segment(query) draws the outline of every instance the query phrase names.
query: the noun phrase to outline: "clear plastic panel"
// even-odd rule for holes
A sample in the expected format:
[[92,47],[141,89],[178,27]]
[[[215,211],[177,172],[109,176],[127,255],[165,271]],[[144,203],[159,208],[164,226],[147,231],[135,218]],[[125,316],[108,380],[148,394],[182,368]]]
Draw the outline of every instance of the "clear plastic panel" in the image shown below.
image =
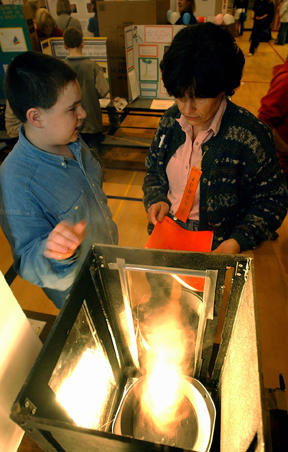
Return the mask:
[[116,386],[111,366],[99,339],[87,308],[85,300],[68,336],[60,356],[50,379],[49,384],[50,388],[54,391],[56,398],[77,425],[89,428],[101,429],[105,430],[107,426],[106,424],[109,414],[111,402]]
[[[183,374],[193,376],[195,373],[197,361],[200,352],[206,321],[213,311],[210,305],[211,300],[207,303],[210,284],[210,280],[205,272],[195,272],[183,271],[183,275],[178,271],[172,272],[163,270],[159,271],[155,270],[149,271],[143,268],[132,268],[120,262],[119,271],[124,303],[124,310],[119,314],[119,320],[126,344],[130,351],[136,366],[140,369],[141,373],[146,372],[147,364],[147,353],[152,351],[153,347],[159,347],[159,341],[166,350],[168,348],[163,344],[169,344],[170,350],[175,349],[175,362],[181,352],[181,365]],[[178,350],[175,346],[180,345]],[[212,304],[214,299],[213,293]]]

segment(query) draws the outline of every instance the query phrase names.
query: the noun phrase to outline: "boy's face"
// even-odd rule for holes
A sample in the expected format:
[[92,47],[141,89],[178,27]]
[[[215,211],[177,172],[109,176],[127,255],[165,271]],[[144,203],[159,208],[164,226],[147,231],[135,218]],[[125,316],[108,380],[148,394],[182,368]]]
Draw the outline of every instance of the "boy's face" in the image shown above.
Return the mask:
[[59,94],[57,101],[52,107],[46,110],[41,110],[41,116],[44,134],[42,136],[48,146],[61,146],[77,140],[80,127],[84,118],[86,117],[86,113],[81,104],[81,91],[78,80],[69,82]]

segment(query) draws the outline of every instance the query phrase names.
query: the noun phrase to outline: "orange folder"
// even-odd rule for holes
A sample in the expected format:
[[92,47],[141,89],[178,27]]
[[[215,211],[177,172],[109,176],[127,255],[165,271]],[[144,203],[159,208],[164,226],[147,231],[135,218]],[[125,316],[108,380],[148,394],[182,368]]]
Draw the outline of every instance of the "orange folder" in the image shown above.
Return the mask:
[[[169,217],[165,216],[162,222],[157,222],[152,233],[149,238],[145,246],[147,248],[171,250],[179,250],[199,252],[210,252],[213,238],[213,231],[191,231],[184,229]],[[198,277],[186,277],[181,279],[192,288],[203,293],[204,287],[204,278]]]

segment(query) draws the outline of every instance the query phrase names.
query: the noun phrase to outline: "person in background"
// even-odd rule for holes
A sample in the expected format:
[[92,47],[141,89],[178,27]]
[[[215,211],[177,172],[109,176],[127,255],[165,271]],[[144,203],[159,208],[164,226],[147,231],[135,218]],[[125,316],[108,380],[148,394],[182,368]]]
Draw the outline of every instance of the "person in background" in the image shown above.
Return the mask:
[[101,142],[104,138],[103,132],[102,116],[99,99],[105,97],[109,92],[109,86],[104,76],[102,68],[94,61],[89,57],[83,55],[83,45],[84,45],[82,33],[76,28],[71,27],[64,31],[64,46],[68,50],[69,55],[66,60],[76,73],[82,92],[82,104],[87,114],[86,118],[83,121],[80,131],[82,137],[91,149],[95,149],[95,153],[101,150]]
[[274,3],[270,0],[256,0],[253,8],[254,16],[254,21],[252,31],[250,38],[251,43],[250,44],[248,56],[252,56],[255,52],[258,47],[260,42],[267,42],[272,39],[271,32],[271,24],[273,20],[274,14]]
[[268,92],[261,100],[261,104],[258,115],[259,119],[261,120],[271,127],[274,137],[276,149],[279,157],[280,163],[285,175],[287,184],[288,187],[288,59],[286,59],[285,63],[275,66],[273,70],[273,75]]
[[176,25],[189,25],[196,24],[197,20],[194,15],[195,7],[195,0],[178,0],[178,8],[180,15],[180,17],[175,24]]
[[[109,119],[109,124],[108,133],[112,135],[113,135],[120,125],[119,117],[118,116],[117,111],[114,105],[113,100],[111,100],[111,101],[107,106],[106,108]],[[99,26],[97,14],[97,7],[96,5],[97,1],[104,1],[102,0],[91,0],[92,8],[93,8],[94,16],[89,19],[88,26],[88,31],[92,33],[94,37],[99,37]],[[118,99],[116,96],[114,99]]]
[[71,8],[70,1],[68,0],[57,0],[56,11],[57,16],[56,21],[57,26],[64,32],[68,27],[72,27],[77,28],[82,32],[82,29],[81,24],[77,18],[71,16]]
[[0,147],[0,163],[4,160],[15,144],[18,140],[19,128],[21,123],[12,111],[8,101],[6,99],[5,111],[4,116],[5,130],[6,134],[5,141],[1,140]]
[[41,7],[41,0],[24,0],[24,5],[28,4],[29,5],[32,12],[32,18],[34,22],[37,10]]
[[93,8],[94,16],[89,18],[88,27],[88,31],[92,33],[94,37],[99,37],[99,27],[97,13],[97,5],[96,7],[97,0],[91,0],[92,8]]
[[[192,230],[212,230],[214,234],[212,249],[217,253],[236,253],[255,248],[263,241],[277,238],[276,231],[280,226],[287,212],[288,194],[275,149],[273,136],[269,128],[248,111],[232,103],[229,98],[240,84],[245,59],[230,32],[212,23],[205,23],[183,28],[176,34],[160,65],[164,85],[169,95],[175,97],[176,103],[164,115],[160,122],[146,160],[146,173],[143,186],[145,207],[148,215],[149,231],[167,215],[185,229]],[[176,215],[190,174],[200,176],[199,182],[194,187],[194,200],[185,222],[178,220]]]
[[244,29],[244,25],[247,15],[248,4],[248,0],[234,0],[235,16],[235,20],[237,37],[243,35]]
[[285,44],[287,40],[288,28],[288,0],[284,0],[280,5],[279,11],[280,23],[280,27],[277,38],[276,43],[278,45],[283,45]]
[[58,28],[54,19],[47,9],[43,8],[39,8],[36,12],[35,19],[38,37],[40,41],[47,39],[51,37],[59,37],[63,36],[63,34],[62,30]]
[[81,105],[81,91],[76,74],[71,67],[61,60],[47,55],[29,51],[17,55],[9,64],[5,77],[5,94],[14,113],[22,123],[19,132],[19,140],[0,167],[0,223],[13,252],[15,270],[26,280],[41,287],[58,308],[61,308],[93,242],[115,244],[118,238],[116,226],[113,221],[102,186],[102,172],[98,161],[91,154],[90,150],[78,136],[81,123],[87,114]]
[[273,20],[271,26],[272,30],[277,31],[279,31],[280,25],[280,21],[279,10],[283,0],[275,0],[274,3],[275,6],[274,11],[274,15]]
[[11,138],[15,140],[15,141],[14,145],[18,139],[19,133],[19,128],[21,124],[21,121],[16,117],[11,108],[9,104],[8,100],[6,100],[5,117],[5,128],[7,135]]

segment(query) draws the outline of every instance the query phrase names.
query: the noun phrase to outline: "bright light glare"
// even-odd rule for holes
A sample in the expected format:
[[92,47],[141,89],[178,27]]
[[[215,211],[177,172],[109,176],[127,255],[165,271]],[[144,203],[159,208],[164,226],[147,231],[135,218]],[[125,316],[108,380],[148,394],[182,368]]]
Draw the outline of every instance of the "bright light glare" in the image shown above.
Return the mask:
[[124,301],[124,310],[120,315],[120,320],[123,331],[124,330],[127,342],[127,344],[134,362],[135,366],[139,368],[138,350],[137,345],[136,335],[135,332],[132,311],[130,305],[130,304],[127,298],[125,298]]
[[99,428],[106,400],[115,382],[110,364],[104,354],[102,349],[99,348],[95,350],[88,348],[84,352],[70,376],[63,381],[56,395],[57,399],[65,409],[77,425],[88,428]]
[[173,278],[183,286],[187,289],[192,291],[196,291],[197,289],[189,284],[183,279],[177,275],[176,274],[172,274]]
[[183,382],[182,369],[184,361],[186,348],[186,339],[183,330],[175,318],[170,318],[161,325],[155,326],[155,330],[150,334],[148,340],[150,347],[147,356],[147,368],[146,383],[144,384],[142,398],[141,402],[142,408],[149,418],[151,418],[159,430],[166,430],[168,425],[175,421],[177,410],[183,398],[183,390],[182,386]]

